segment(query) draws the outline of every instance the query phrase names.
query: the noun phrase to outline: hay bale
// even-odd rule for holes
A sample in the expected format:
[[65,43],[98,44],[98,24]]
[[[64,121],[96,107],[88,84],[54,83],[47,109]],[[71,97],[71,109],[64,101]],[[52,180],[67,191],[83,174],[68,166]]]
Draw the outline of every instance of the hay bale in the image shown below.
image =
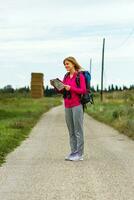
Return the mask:
[[41,73],[31,73],[31,96],[34,98],[40,98],[44,96],[44,88],[43,79],[44,75]]
[[33,82],[43,82],[43,78],[41,77],[32,77],[31,80]]
[[31,85],[31,89],[34,90],[42,90],[42,85]]
[[43,83],[37,82],[31,82],[31,86],[35,86],[42,87],[43,85]]
[[31,73],[32,78],[33,77],[37,77],[35,78],[39,77],[43,78],[44,74],[42,73]]

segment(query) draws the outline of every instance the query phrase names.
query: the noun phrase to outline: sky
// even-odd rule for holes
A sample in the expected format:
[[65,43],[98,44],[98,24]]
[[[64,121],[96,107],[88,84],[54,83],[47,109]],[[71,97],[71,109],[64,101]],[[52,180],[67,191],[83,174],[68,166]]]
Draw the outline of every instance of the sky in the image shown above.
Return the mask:
[[0,88],[10,84],[15,88],[30,86],[31,76],[31,72],[39,72],[44,74],[44,86],[50,86],[49,79],[58,78],[63,79],[64,75],[66,72],[63,62],[64,58],[70,56],[74,56],[81,66],[87,70],[89,70],[90,64],[90,60],[92,57],[92,69],[91,73],[92,77],[92,85],[96,86],[98,84],[100,85],[101,74],[102,44],[105,37],[105,50],[104,73],[104,87],[108,87],[108,85],[112,84],[121,86],[124,85],[128,86],[134,83],[134,0],[78,0],[26,0],[0,0]]

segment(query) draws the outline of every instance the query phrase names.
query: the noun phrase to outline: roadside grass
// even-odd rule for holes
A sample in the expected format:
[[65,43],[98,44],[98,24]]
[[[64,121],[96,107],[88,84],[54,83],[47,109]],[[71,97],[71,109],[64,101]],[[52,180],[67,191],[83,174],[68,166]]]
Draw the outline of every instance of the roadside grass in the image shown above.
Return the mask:
[[95,94],[94,100],[95,98],[95,104],[93,105],[88,105],[87,112],[90,115],[99,121],[103,122],[113,127],[119,131],[119,132],[124,134],[128,136],[134,140],[134,90],[130,90],[132,91],[123,91],[107,93],[104,94],[104,101],[100,103],[100,99],[99,94]]
[[48,98],[50,97],[46,97],[39,99],[33,99],[29,97],[24,97],[20,95],[16,96],[0,95],[0,165],[4,162],[5,162],[6,155],[18,146],[23,140],[27,138],[31,130],[37,122],[42,114],[46,112],[51,108],[55,106],[57,106],[61,104],[61,99],[58,97],[54,97]]

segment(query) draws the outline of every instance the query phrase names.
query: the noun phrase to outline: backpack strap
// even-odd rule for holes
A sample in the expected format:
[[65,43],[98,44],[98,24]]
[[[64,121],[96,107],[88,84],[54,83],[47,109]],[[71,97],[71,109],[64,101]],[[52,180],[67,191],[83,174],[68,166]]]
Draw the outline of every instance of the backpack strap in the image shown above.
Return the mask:
[[80,73],[82,72],[79,71],[76,76],[76,81],[77,87],[80,87]]
[[69,74],[69,72],[67,72],[64,77],[63,81],[65,81]]
[[[80,87],[80,74],[83,72],[79,71],[78,72],[76,76],[76,79],[75,79],[77,87]],[[63,81],[65,81],[67,77],[68,77],[70,73],[68,72],[67,72],[64,77]]]
[[[80,87],[80,77],[81,71],[79,71],[76,76],[75,82],[76,80],[77,87]],[[64,77],[63,81],[65,81],[67,77],[68,77],[70,73],[68,72],[67,72]]]
[[[79,71],[76,76],[76,79],[75,79],[77,87],[80,88],[80,76],[81,72]],[[81,96],[83,95],[79,94],[78,95],[81,100]],[[84,105],[82,105],[83,107],[83,112],[84,110]]]

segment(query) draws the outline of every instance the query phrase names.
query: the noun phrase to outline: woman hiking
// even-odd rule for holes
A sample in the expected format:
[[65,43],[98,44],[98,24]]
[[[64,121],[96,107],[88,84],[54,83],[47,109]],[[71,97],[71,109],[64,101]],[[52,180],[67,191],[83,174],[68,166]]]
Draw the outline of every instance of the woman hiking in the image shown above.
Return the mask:
[[[83,111],[83,107],[80,101],[80,95],[86,93],[86,85],[84,76],[81,72],[80,75],[80,87],[77,87],[76,81],[76,77],[78,72],[81,71],[82,68],[78,63],[75,58],[70,56],[71,57],[64,58],[63,63],[67,71],[66,75],[64,77],[63,81],[64,85],[64,89],[62,91],[64,100],[65,114],[65,119],[69,133],[70,143],[71,152],[70,153],[64,160],[75,161],[83,160],[84,150],[84,143],[83,124],[83,116],[84,112]],[[52,81],[50,85],[53,85]]]

